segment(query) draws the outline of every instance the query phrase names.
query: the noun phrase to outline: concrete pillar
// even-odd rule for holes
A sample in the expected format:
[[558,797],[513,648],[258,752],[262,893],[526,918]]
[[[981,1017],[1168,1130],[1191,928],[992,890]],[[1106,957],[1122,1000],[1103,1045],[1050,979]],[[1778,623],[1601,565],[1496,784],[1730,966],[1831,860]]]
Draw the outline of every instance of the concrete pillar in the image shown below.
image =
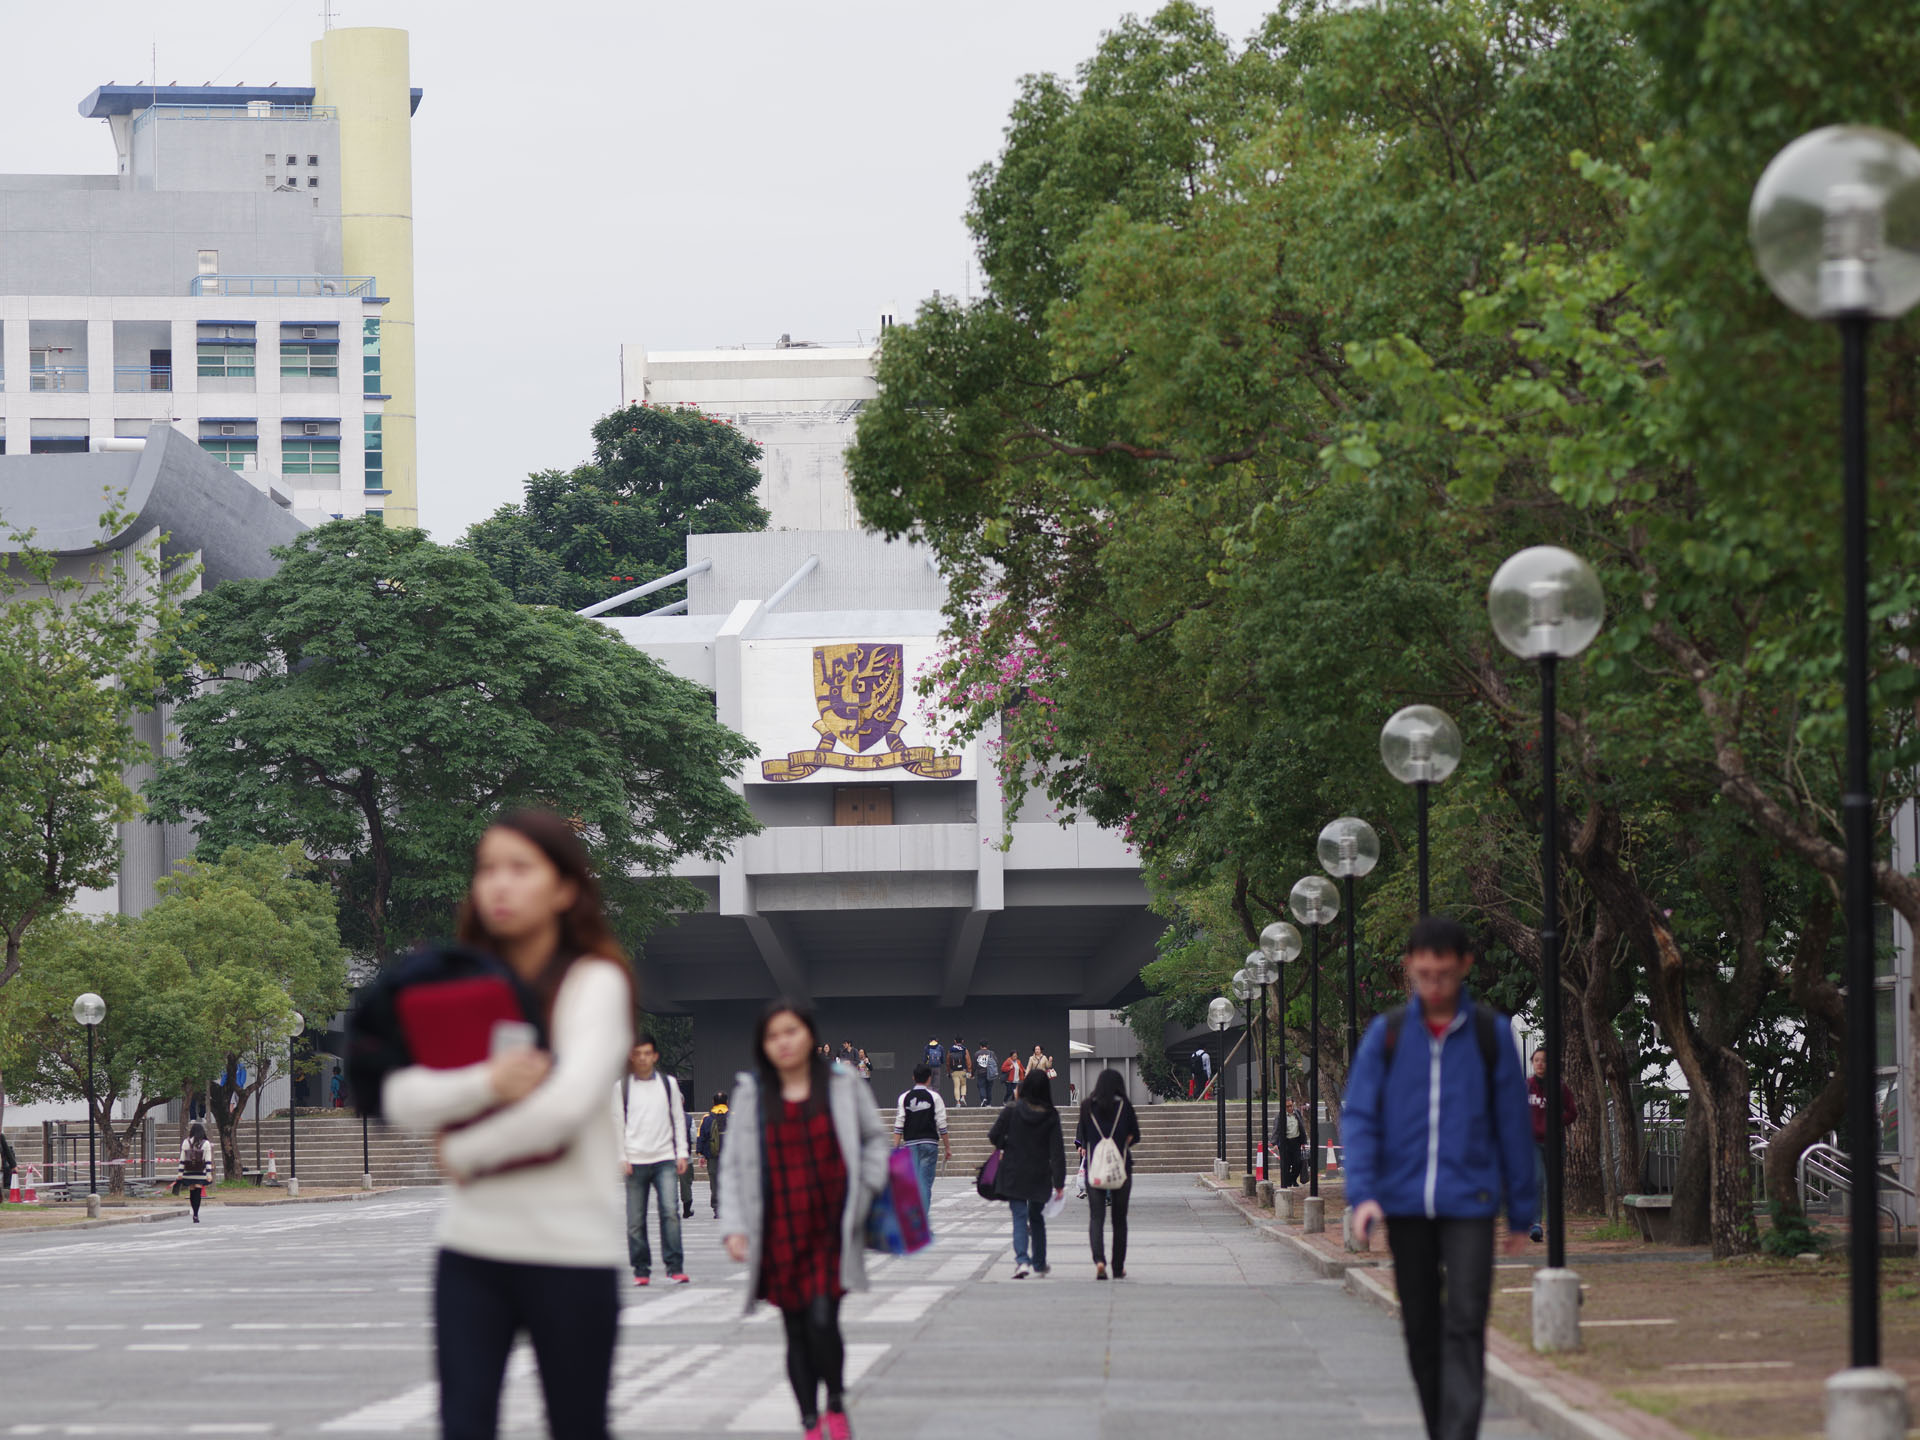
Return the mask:
[[1345,1208],[1342,1213],[1342,1234],[1343,1248],[1348,1252],[1358,1252],[1366,1248],[1356,1237],[1352,1221],[1352,1208]]
[[1261,1208],[1270,1210],[1274,1208],[1275,1200],[1275,1187],[1271,1181],[1257,1181],[1256,1188],[1257,1202]]
[[1291,1189],[1281,1188],[1275,1193],[1275,1206],[1276,1218],[1282,1221],[1290,1221],[1294,1220],[1295,1196]]
[[299,1198],[299,1182],[296,1176],[289,1175],[286,1184],[288,1198]]
[[1213,1174],[1215,1179],[1224,1181],[1229,1178],[1229,1166],[1225,1160],[1216,1158],[1213,1165]]
[[1826,1385],[1826,1435],[1829,1440],[1902,1440],[1908,1433],[1910,1414],[1908,1387],[1902,1375],[1887,1368],[1862,1368],[1845,1369],[1831,1376]]
[[1251,1198],[1256,1195],[1256,1178],[1250,1173],[1241,1175],[1243,1197]]
[[1533,1345],[1538,1353],[1577,1351],[1580,1347],[1580,1316],[1581,1296],[1579,1276],[1571,1270],[1541,1268],[1533,1273],[1531,1305]]
[[363,1190],[370,1191],[374,1189],[374,1183],[372,1173],[363,1173],[361,1180],[361,1187]]
[[1310,1195],[1304,1200],[1303,1231],[1308,1234],[1317,1234],[1325,1232],[1324,1215],[1325,1202],[1324,1197]]
[[101,1211],[101,1197],[97,1194],[88,1194],[86,1201],[87,1215],[89,1219],[96,1219],[100,1217]]

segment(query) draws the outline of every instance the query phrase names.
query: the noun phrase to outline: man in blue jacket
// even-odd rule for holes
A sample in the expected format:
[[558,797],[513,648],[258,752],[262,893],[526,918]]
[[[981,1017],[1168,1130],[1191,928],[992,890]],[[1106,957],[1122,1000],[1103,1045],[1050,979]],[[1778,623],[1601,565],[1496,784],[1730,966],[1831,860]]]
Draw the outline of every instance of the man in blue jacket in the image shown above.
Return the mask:
[[1526,1084],[1507,1018],[1474,1001],[1463,985],[1473,960],[1473,941],[1464,927],[1441,916],[1420,919],[1409,936],[1404,962],[1412,1000],[1370,1023],[1352,1065],[1341,1121],[1345,1138],[1346,1186],[1354,1234],[1363,1244],[1373,1224],[1386,1220],[1409,1360],[1431,1440],[1469,1440],[1478,1434],[1484,1390],[1484,1339],[1492,1285],[1496,1217],[1505,1209],[1508,1253],[1523,1249],[1538,1206]]

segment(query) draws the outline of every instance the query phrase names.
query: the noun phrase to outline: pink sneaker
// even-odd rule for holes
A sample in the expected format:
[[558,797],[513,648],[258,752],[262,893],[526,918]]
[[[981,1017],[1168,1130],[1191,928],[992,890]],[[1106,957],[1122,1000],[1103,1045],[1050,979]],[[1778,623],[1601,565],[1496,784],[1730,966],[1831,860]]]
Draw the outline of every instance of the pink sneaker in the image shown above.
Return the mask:
[[848,1416],[843,1412],[829,1412],[824,1417],[826,1440],[852,1440],[852,1432]]
[[819,1420],[805,1428],[803,1440],[824,1440],[825,1432],[823,1425]]

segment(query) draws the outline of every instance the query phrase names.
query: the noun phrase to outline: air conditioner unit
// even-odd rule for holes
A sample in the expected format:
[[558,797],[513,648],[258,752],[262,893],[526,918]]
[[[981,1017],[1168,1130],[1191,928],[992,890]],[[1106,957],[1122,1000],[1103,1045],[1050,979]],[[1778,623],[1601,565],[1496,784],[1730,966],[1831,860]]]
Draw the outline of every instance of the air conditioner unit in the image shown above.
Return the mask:
[[238,426],[231,424],[223,424],[219,426],[219,434],[222,436],[233,436],[238,434]]
[[301,331],[302,338],[307,339],[314,339],[318,337],[318,331],[317,327],[311,326],[304,326]]
[[321,293],[326,296],[332,296],[338,294],[338,287],[337,282],[329,280],[321,282]]
[[321,428],[320,424],[311,422],[303,424],[302,430],[305,435],[318,436],[321,432]]

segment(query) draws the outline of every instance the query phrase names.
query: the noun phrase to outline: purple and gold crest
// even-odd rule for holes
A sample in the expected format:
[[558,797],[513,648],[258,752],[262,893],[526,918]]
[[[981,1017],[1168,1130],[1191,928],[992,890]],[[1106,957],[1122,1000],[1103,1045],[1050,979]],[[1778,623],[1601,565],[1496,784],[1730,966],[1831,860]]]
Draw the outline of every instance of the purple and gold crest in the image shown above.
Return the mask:
[[813,726],[822,739],[817,750],[791,752],[786,759],[762,762],[763,779],[774,781],[798,780],[825,768],[862,772],[902,767],[923,778],[951,778],[959,773],[961,756],[936,754],[931,746],[907,746],[901,739],[905,673],[902,644],[854,642],[816,647],[813,652],[813,678],[816,703],[821,717]]

